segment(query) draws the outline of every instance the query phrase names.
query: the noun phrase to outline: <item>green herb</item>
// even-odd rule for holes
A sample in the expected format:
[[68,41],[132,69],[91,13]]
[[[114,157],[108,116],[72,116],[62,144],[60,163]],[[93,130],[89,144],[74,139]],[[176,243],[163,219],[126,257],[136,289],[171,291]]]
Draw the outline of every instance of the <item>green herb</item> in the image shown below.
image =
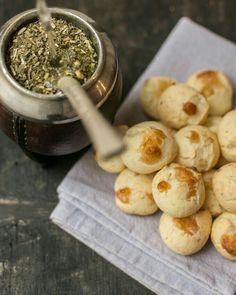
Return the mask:
[[98,62],[97,54],[92,42],[84,32],[73,24],[61,19],[52,18],[53,37],[56,47],[58,60],[53,62],[49,52],[47,36],[43,27],[38,21],[27,25],[15,33],[10,43],[7,56],[7,62],[10,73],[20,85],[31,91],[43,94],[54,94],[58,93],[57,82],[62,76],[70,76],[76,78],[82,85],[91,77],[95,70]]

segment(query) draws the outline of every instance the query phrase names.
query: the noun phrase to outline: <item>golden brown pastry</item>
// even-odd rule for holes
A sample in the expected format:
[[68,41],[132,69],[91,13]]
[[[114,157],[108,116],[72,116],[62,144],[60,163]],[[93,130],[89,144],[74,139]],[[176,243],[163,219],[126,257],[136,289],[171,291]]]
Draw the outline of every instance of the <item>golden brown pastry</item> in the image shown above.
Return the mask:
[[144,174],[149,174],[161,169],[164,166],[173,161],[176,156],[177,152],[177,145],[172,135],[171,130],[163,125],[163,124],[152,121],[147,121],[135,125],[128,130],[124,138],[124,141],[127,146],[127,151],[122,154],[122,159],[126,167],[133,171],[137,173]]
[[140,99],[141,105],[145,113],[149,116],[154,119],[158,119],[159,118],[158,113],[157,103],[160,97],[164,91],[165,90],[172,85],[176,84],[175,80],[169,77],[161,76],[155,76],[146,80],[144,84],[141,92]]
[[183,218],[179,218],[173,217],[164,213],[161,217],[159,227],[161,237],[165,244],[173,251],[181,255],[191,255],[201,250],[206,243],[209,237],[211,231],[212,219],[211,215],[208,210],[204,210],[197,213],[191,216]]
[[206,98],[208,102],[210,107],[209,111],[209,115],[216,116],[221,116],[228,112],[232,108],[232,104],[233,92],[232,84],[227,76],[223,72],[214,70],[204,70],[199,72],[195,73],[188,79],[187,84],[191,86],[203,94]]
[[160,98],[158,102],[158,113],[161,120],[168,126],[177,129],[179,129],[187,125],[196,125],[205,123],[208,115],[209,105],[205,97],[198,92],[194,89],[187,85],[183,84],[177,84],[167,88],[163,93]]
[[218,137],[221,149],[222,154],[225,159],[230,162],[236,162],[236,110],[232,110],[224,116],[222,120],[219,125],[218,133]]
[[223,166],[214,174],[213,179],[213,189],[218,201],[219,201],[220,205],[227,211],[234,213],[236,213],[236,163],[230,163],[224,166]]
[[137,174],[133,172],[128,169],[125,169],[120,173],[115,182],[115,195],[116,205],[124,212],[128,214],[145,215],[149,215],[154,213],[159,209],[154,201],[152,194],[151,186],[153,177],[153,174],[149,175],[143,175]]
[[217,138],[215,134],[207,128],[203,126],[195,126],[193,125],[185,127],[180,130],[175,134],[175,138],[178,145],[179,151],[176,161],[180,164],[189,167],[194,167],[200,172],[208,171],[214,167],[218,161],[220,154],[220,150]]
[[225,212],[219,216],[215,219],[212,226],[211,239],[216,249],[221,255],[230,260],[236,260],[236,214]]
[[194,170],[181,165],[172,163],[171,165],[165,166],[162,170],[158,171],[153,180],[152,185],[152,191],[154,199],[161,210],[166,213],[174,217],[184,217],[189,216],[195,213],[200,209],[204,202],[205,198],[205,192],[204,183],[201,174]]
[[[125,167],[125,166],[121,158],[121,155],[115,156],[107,160],[101,158],[99,154],[97,153],[95,153],[95,159],[100,168],[110,173],[118,173],[122,171]],[[123,137],[128,129],[128,126],[124,125],[116,126],[116,127],[119,133],[120,133]]]

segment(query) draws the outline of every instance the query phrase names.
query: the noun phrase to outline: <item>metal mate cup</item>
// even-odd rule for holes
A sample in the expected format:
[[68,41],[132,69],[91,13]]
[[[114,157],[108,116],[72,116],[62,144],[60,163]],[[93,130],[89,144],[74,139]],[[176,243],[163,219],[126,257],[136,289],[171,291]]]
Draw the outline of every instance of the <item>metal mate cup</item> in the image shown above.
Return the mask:
[[[35,93],[26,89],[19,84],[11,75],[6,64],[6,56],[10,40],[15,32],[19,30],[27,24],[38,20],[37,10],[29,10],[18,15],[9,20],[0,30],[0,127],[2,131],[19,145],[26,154],[31,155],[57,156],[70,154],[78,151],[89,145],[89,140],[80,120],[66,97],[61,93],[54,95],[46,95]],[[56,18],[67,20],[82,29],[92,41],[98,55],[98,64],[94,73],[83,86],[91,98],[93,102],[110,121],[113,119],[120,103],[122,92],[122,79],[115,50],[111,41],[103,30],[99,28],[95,21],[89,17],[75,10],[56,8],[51,8],[52,16]]]

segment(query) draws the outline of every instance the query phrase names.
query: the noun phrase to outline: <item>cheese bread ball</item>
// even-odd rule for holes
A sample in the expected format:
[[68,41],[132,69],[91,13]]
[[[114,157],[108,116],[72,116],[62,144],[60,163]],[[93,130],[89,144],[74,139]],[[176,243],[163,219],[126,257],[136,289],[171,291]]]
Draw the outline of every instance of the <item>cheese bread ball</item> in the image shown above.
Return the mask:
[[207,119],[205,124],[203,125],[205,126],[210,130],[215,133],[217,134],[220,122],[221,122],[222,118],[223,117],[217,116],[209,116]]
[[215,166],[218,161],[220,154],[220,150],[217,138],[215,134],[207,128],[203,126],[197,126],[191,125],[193,126],[187,126],[180,130],[175,134],[175,138],[177,142],[179,148],[179,152],[176,160],[178,163],[188,167],[192,167],[196,168],[200,172],[207,171],[211,169]]
[[236,163],[230,163],[224,166],[223,166],[214,174],[213,179],[213,189],[216,196],[221,206],[227,211],[234,213],[236,213]]
[[224,212],[224,213],[217,217],[214,221],[212,227],[211,238],[212,242],[216,249],[221,255],[230,260],[236,260],[236,214],[228,213],[229,212]]
[[218,136],[219,142],[221,149],[222,154],[227,161],[232,162],[236,162],[236,110],[232,110],[234,111],[231,111],[225,115],[220,123],[218,131]]
[[122,160],[120,155],[112,157],[113,158],[107,159],[108,160],[101,158],[96,152],[95,154],[95,159],[100,168],[101,168],[105,171],[111,173],[118,173],[122,171],[125,167],[125,166]]
[[[122,171],[125,167],[125,166],[121,158],[121,155],[115,156],[111,158],[106,160],[106,159],[101,158],[99,154],[97,153],[95,153],[95,159],[100,168],[101,168],[106,171],[112,173],[118,173]],[[116,126],[116,128],[123,137],[128,129],[128,126],[124,125],[119,125],[121,126]]]
[[172,85],[176,84],[175,80],[169,77],[159,76],[155,76],[146,80],[143,87],[141,92],[140,99],[141,105],[145,113],[149,116],[154,119],[158,119],[159,118],[157,108],[157,103],[160,97],[164,91],[165,90]]
[[184,84],[178,84],[170,87],[165,90],[160,98],[158,102],[158,113],[160,118],[167,126],[178,129],[183,127],[187,125],[193,125],[202,124],[206,121],[208,114],[209,105],[204,96],[203,96],[198,92],[194,89]]
[[176,156],[177,152],[177,145],[171,133],[171,130],[163,125],[163,124],[152,121],[147,121],[135,125],[129,129],[124,137],[124,142],[127,146],[127,150],[121,156],[124,163],[129,169],[135,172],[142,174],[147,174],[152,173],[160,169],[167,164],[173,161]]
[[174,217],[186,217],[191,215],[198,211],[202,206],[204,202],[205,198],[205,192],[204,183],[201,174],[189,168],[173,163],[165,167],[156,174],[153,180],[152,185],[152,191],[154,199],[160,209],[164,212]]
[[212,222],[212,217],[208,210],[202,210],[191,216],[183,218],[179,218],[173,217],[164,213],[161,217],[159,227],[161,237],[165,244],[173,251],[181,255],[190,255],[195,253],[202,249],[206,243],[210,235]]
[[217,199],[213,190],[213,186],[212,182],[213,176],[216,171],[217,170],[211,170],[202,174],[205,187],[205,201],[203,205],[202,209],[208,209],[212,216],[215,217],[221,214],[224,210],[219,203]]
[[151,187],[153,178],[153,174],[149,175],[143,175],[137,174],[133,172],[128,169],[125,169],[120,173],[115,182],[115,195],[116,205],[124,212],[129,214],[142,215],[149,215],[155,213],[158,209],[158,208],[153,198],[152,193]]
[[222,116],[232,108],[232,104],[233,92],[232,85],[230,81],[226,75],[222,71],[209,70],[206,70],[195,73],[188,79],[187,84],[191,86],[197,90],[205,96],[208,102],[210,107],[209,114],[213,116]]

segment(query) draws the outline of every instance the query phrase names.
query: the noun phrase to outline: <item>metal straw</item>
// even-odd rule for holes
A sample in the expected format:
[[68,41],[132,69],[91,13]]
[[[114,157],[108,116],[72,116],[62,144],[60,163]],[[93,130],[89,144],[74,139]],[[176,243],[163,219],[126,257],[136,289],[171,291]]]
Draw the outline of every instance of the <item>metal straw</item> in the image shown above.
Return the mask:
[[57,59],[56,46],[53,37],[52,33],[53,29],[51,24],[52,20],[51,13],[47,5],[45,0],[37,0],[36,9],[37,7],[39,17],[41,22],[45,29],[48,39],[48,44],[51,55],[52,60],[56,60]]
[[111,125],[107,121],[97,109],[92,102],[87,94],[76,79],[69,77],[62,77],[58,83],[58,87],[62,90],[69,100],[71,104],[79,116],[93,144],[95,149],[99,154],[102,158],[107,159],[111,157],[121,153],[124,149],[124,145],[122,140],[120,136]]

